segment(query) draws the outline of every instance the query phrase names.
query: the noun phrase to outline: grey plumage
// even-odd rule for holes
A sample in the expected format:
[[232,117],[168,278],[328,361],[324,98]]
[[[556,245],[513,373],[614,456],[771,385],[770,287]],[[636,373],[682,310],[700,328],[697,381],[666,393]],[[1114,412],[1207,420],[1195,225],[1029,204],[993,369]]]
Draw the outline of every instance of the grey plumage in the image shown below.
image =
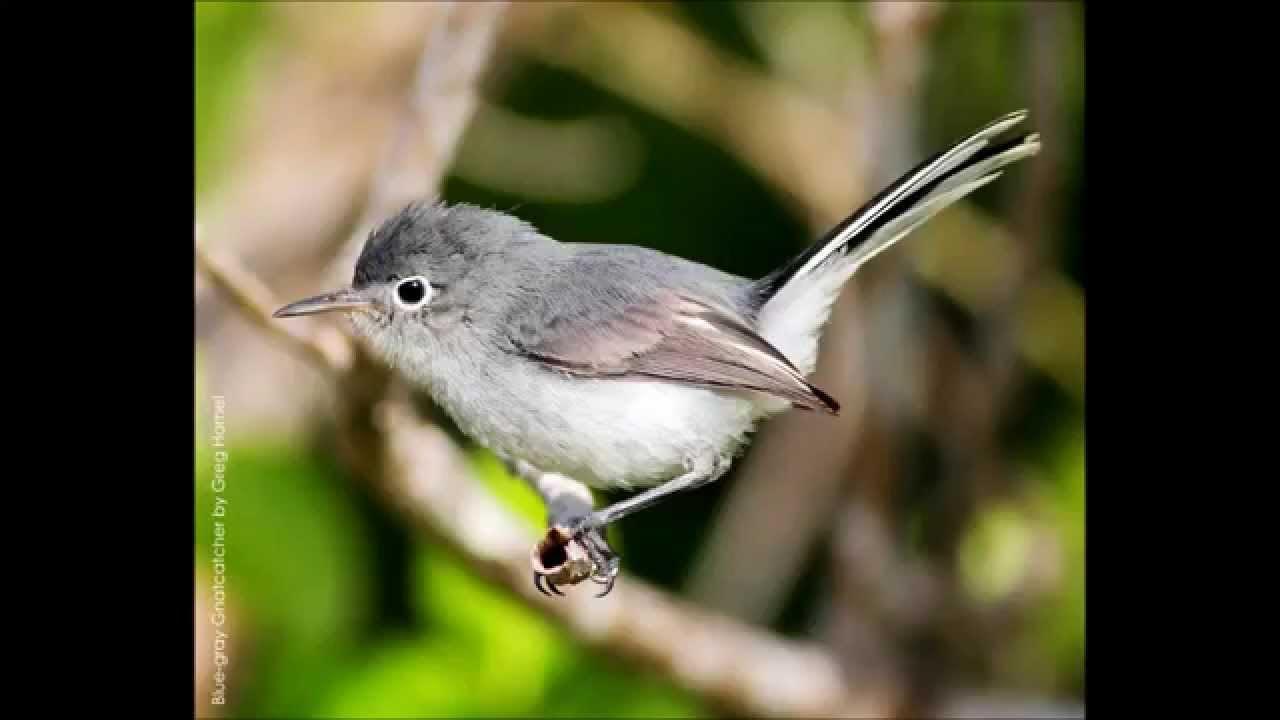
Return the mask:
[[580,378],[652,378],[715,388],[749,390],[773,395],[804,408],[836,411],[839,405],[826,394],[808,382],[790,361],[756,332],[752,318],[741,311],[748,307],[746,280],[638,248],[573,246],[575,250],[551,284],[516,308],[507,321],[516,348],[527,357]]
[[993,139],[1026,117],[1020,112],[1004,116],[909,171],[788,264],[756,281],[652,250],[632,246],[559,243],[509,214],[466,205],[417,202],[385,221],[370,236],[357,263],[351,289],[283,307],[281,317],[333,309],[348,311],[356,329],[380,356],[430,392],[464,432],[509,461],[568,476],[599,488],[653,488],[637,497],[575,521],[578,530],[591,530],[670,494],[720,477],[760,419],[793,407],[837,413],[839,402],[811,383],[821,333],[836,297],[857,268],[949,205],[999,176],[1005,166],[1039,151],[1035,134],[993,145]]

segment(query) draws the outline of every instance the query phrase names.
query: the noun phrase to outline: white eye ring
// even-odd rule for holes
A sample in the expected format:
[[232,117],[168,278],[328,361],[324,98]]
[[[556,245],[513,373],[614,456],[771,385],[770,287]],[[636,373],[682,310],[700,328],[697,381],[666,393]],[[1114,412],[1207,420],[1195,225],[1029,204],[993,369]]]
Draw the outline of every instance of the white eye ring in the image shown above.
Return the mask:
[[426,305],[430,300],[433,294],[433,289],[427,279],[421,276],[412,276],[398,281],[393,292],[395,303],[405,311],[415,311]]

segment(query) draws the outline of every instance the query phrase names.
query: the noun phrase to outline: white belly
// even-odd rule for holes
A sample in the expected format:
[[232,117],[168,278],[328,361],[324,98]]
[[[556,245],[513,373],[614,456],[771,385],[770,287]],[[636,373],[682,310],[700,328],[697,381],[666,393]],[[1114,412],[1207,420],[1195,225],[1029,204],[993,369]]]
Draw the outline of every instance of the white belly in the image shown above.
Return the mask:
[[652,380],[578,378],[551,371],[526,361],[492,355],[481,361],[482,352],[473,347],[461,346],[444,351],[406,355],[390,344],[385,352],[394,365],[420,381],[465,434],[502,456],[526,461],[542,471],[561,473],[594,487],[624,489],[653,486],[683,474],[693,467],[708,468],[718,459],[729,459],[739,451],[760,417],[789,407],[786,403],[754,394],[732,394],[704,388]]
[[544,471],[561,473],[594,487],[627,489],[655,485],[687,472],[691,466],[707,467],[716,457],[731,458],[741,447],[765,408],[748,397],[723,394],[714,390],[655,381],[620,379],[587,380],[543,372],[524,373],[519,392],[500,401],[493,397],[482,402],[499,412],[480,412],[467,400],[448,408],[463,430],[481,443],[502,454],[524,460]]
[[753,428],[758,409],[748,398],[725,395],[712,390],[653,381],[597,380],[590,394],[576,392],[565,398],[569,432],[579,439],[562,458],[545,458],[552,463],[559,459],[565,465],[556,470],[597,487],[607,486],[642,487],[658,484],[689,471],[693,466],[708,467],[716,456],[728,458],[736,454]]

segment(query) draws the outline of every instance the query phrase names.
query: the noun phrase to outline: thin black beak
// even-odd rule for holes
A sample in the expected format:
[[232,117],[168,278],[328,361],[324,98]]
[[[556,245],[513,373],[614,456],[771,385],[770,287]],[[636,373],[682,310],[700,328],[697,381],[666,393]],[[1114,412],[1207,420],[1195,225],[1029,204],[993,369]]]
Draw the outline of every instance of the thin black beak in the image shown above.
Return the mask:
[[364,297],[354,290],[347,289],[301,300],[282,307],[273,313],[273,317],[278,318],[296,317],[329,312],[345,312],[365,310],[372,305],[372,301]]

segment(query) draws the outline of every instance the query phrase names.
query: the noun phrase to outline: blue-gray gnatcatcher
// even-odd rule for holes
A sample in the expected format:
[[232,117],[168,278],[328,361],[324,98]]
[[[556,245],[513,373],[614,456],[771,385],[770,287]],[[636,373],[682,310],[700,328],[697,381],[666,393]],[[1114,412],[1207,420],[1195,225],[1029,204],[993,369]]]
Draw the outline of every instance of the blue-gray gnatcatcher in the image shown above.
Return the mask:
[[[565,475],[596,488],[645,490],[598,511],[550,512],[552,550],[576,543],[590,560],[590,578],[611,589],[619,564],[599,530],[617,519],[720,478],[760,420],[794,407],[837,414],[838,402],[806,379],[815,367],[821,333],[840,289],[861,265],[954,202],[997,178],[1005,166],[1039,152],[1038,135],[1026,134],[998,143],[995,138],[1025,119],[1023,110],[1001,117],[905,174],[789,263],[757,281],[740,278],[694,262],[635,246],[560,243],[511,215],[472,206],[414,202],[373,230],[360,255],[350,288],[296,302],[276,311],[276,318],[342,311],[376,354],[430,394],[466,434],[524,472]],[[534,572],[539,591],[547,573]]]

